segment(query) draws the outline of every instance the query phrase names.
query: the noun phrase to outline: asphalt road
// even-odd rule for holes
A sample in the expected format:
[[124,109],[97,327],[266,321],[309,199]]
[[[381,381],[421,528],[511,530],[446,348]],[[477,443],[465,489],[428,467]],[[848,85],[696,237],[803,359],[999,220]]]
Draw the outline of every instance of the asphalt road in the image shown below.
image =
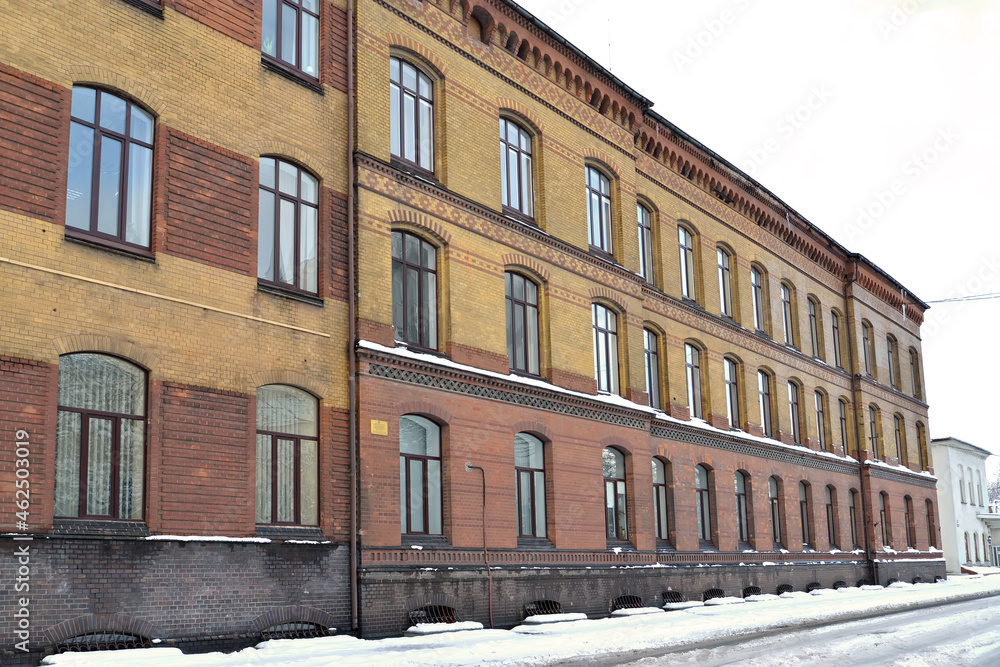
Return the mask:
[[879,665],[1000,667],[1000,597],[990,597],[807,629],[795,630],[748,639],[703,644],[669,652],[660,651],[622,656],[598,657],[580,661],[575,664],[639,667],[651,667],[663,665],[695,665],[702,667],[733,665],[752,667],[791,665],[834,665],[838,667]]

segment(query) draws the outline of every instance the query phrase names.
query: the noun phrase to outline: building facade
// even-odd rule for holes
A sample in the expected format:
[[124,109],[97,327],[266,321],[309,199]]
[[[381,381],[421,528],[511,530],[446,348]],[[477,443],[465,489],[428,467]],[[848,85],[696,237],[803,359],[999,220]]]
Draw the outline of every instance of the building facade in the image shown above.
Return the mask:
[[[84,0],[48,13],[14,11],[0,29],[0,266],[4,318],[0,336],[0,543],[6,552],[30,544],[32,578],[27,646],[36,651],[162,641],[193,649],[337,631],[387,637],[422,619],[479,620],[502,628],[541,608],[607,615],[613,608],[701,595],[942,576],[936,482],[929,459],[919,331],[926,306],[866,258],[843,248],[761,186],[650,109],[652,104],[511,1],[499,0],[235,0],[195,5],[178,0]],[[20,599],[0,599],[2,636],[16,636]],[[13,582],[19,565],[6,558],[0,573]]]
[[956,438],[936,438],[931,441],[931,456],[939,476],[938,489],[942,527],[942,541],[948,572],[960,572],[963,567],[990,566],[995,564],[991,537],[992,527],[998,523],[988,499],[986,461],[991,452]]

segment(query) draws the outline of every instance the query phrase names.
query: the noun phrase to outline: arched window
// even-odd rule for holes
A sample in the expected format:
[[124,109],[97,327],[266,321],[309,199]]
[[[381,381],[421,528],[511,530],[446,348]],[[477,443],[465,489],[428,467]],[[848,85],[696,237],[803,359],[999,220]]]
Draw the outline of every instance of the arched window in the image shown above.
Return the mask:
[[737,514],[737,535],[740,543],[747,543],[750,539],[749,517],[751,514],[748,492],[749,481],[747,475],[741,471],[736,471],[734,477]]
[[502,205],[505,210],[530,218],[534,217],[532,137],[527,131],[513,121],[501,117],[499,121],[502,186]]
[[517,433],[514,439],[516,484],[518,501],[518,522],[519,536],[541,538],[546,537],[546,512],[545,471],[542,441],[536,437],[527,433]]
[[973,533],[973,541],[975,560],[974,562],[978,562],[980,560],[979,547],[979,536],[978,532]]
[[742,428],[739,385],[741,365],[736,361],[727,357],[724,360],[724,376],[727,412],[731,428],[736,429]]
[[665,541],[669,540],[668,486],[667,479],[668,472],[666,464],[658,458],[653,457],[652,462],[652,471],[655,529],[656,538]]
[[80,353],[60,357],[59,362],[54,516],[99,519],[142,519],[146,414],[146,374],[141,368],[119,358],[93,353]]
[[815,358],[824,358],[822,336],[821,309],[818,300],[811,296],[807,298],[808,304],[808,313],[810,333],[811,354]]
[[604,305],[595,303],[592,307],[593,315],[595,374],[598,391],[606,393],[617,393],[619,388],[618,338],[617,333],[617,314]]
[[505,275],[505,288],[507,349],[510,370],[533,375],[539,375],[539,311],[538,286],[532,281],[519,274],[507,271]]
[[702,386],[701,367],[700,362],[701,354],[699,349],[690,343],[685,343],[685,360],[688,402],[691,417],[700,418],[703,416],[702,403]]
[[898,390],[901,389],[900,382],[899,365],[898,348],[896,340],[893,336],[889,335],[886,340],[887,344],[887,358],[889,382],[890,386]]
[[269,60],[298,71],[314,79],[319,78],[319,58],[320,6],[318,0],[263,0],[262,33],[262,52]]
[[659,338],[657,334],[649,329],[644,329],[644,358],[646,389],[648,397],[648,402],[651,407],[657,408],[661,407],[660,397],[659,346]]
[[973,479],[971,467],[967,467],[968,481],[968,492],[969,504],[974,505],[976,504],[973,485]]
[[760,269],[756,267],[751,267],[751,281],[754,327],[756,331],[766,333],[767,329],[766,310],[766,274]]
[[761,423],[765,436],[769,437],[773,437],[775,432],[772,414],[772,403],[771,376],[763,370],[758,370],[759,403]]
[[654,270],[654,250],[652,219],[652,214],[647,207],[640,203],[637,206],[638,233],[640,257],[640,275],[649,283],[653,284],[655,279]]
[[586,187],[588,207],[588,227],[589,243],[592,249],[609,255],[613,253],[612,237],[613,222],[610,179],[596,168],[588,166],[586,170]]
[[694,238],[691,232],[682,226],[678,226],[678,237],[682,296],[693,301],[697,300]]
[[802,426],[802,413],[800,407],[800,387],[794,381],[789,381],[788,387],[791,435],[795,444],[801,444],[803,431]]
[[285,385],[268,385],[257,388],[256,477],[256,521],[260,524],[279,524],[318,525],[318,407],[316,399],[305,391]]
[[712,540],[711,507],[711,501],[709,487],[709,472],[703,465],[697,465],[695,469],[696,491],[696,499],[698,530],[699,539],[706,542]]
[[924,424],[921,422],[917,422],[916,426],[921,470],[926,470],[930,464],[927,449],[926,430]]
[[831,319],[832,325],[831,330],[833,342],[834,360],[836,367],[843,368],[843,362],[841,348],[841,338],[840,315],[836,310],[831,310]]
[[626,474],[624,455],[615,448],[604,448],[603,453],[603,464],[605,488],[605,498],[607,538],[611,540],[628,540],[628,524]]
[[875,377],[874,361],[875,357],[874,352],[874,339],[872,325],[866,321],[862,323],[862,346],[864,366],[864,372],[871,377]]
[[869,447],[871,455],[878,460],[884,460],[884,455],[880,433],[880,421],[881,417],[879,408],[872,403],[869,407]]
[[111,245],[122,244],[127,248],[149,249],[150,243],[154,123],[152,116],[130,101],[106,91],[75,85],[72,90],[69,159],[67,180],[66,226],[69,233],[98,239]]
[[978,469],[976,472],[977,497],[979,506],[984,506],[984,502],[982,488],[981,477],[980,472]]
[[959,485],[960,495],[961,501],[963,504],[967,502],[966,497],[965,475],[963,466],[958,465],[960,477]]
[[732,318],[734,316],[733,290],[731,268],[731,257],[728,251],[719,246],[717,249],[717,264],[721,315]]
[[396,340],[418,347],[432,350],[438,348],[437,275],[437,252],[435,247],[414,234],[394,230],[391,235],[392,247],[392,280],[393,322]]
[[783,323],[784,343],[789,346],[796,347],[795,342],[795,317],[793,297],[793,291],[790,285],[782,282],[781,289],[782,317]]
[[434,93],[432,80],[418,68],[406,61],[394,57],[390,59],[390,99],[391,153],[393,157],[428,172],[434,172]]
[[913,506],[911,497],[908,495],[904,497],[904,520],[907,536],[907,548],[915,548],[916,544],[916,535],[913,512]]
[[919,355],[915,348],[910,348],[909,352],[911,376],[912,395],[919,400],[923,399],[920,364]]
[[933,503],[929,498],[925,502],[928,536],[928,542],[930,547],[937,547],[936,535],[937,531],[934,518]]
[[779,548],[782,543],[781,521],[782,515],[782,509],[779,490],[779,481],[774,477],[770,477],[768,481],[768,488],[772,534],[772,540],[775,546]]
[[260,281],[286,289],[292,289],[314,294],[318,287],[318,207],[319,189],[317,179],[304,170],[289,162],[274,157],[261,157],[259,168],[258,262],[258,277]]
[[859,545],[858,515],[857,511],[858,499],[858,491],[854,489],[851,489],[849,497],[849,515],[851,530],[852,548],[857,549]]
[[831,486],[827,486],[825,490],[827,528],[828,536],[828,542],[831,549],[838,547],[838,541],[836,515],[836,492],[835,488]]
[[817,390],[814,394],[814,398],[816,414],[817,436],[817,442],[819,443],[820,449],[825,451],[829,449],[829,444],[827,434],[828,428],[826,404],[827,398],[823,392]]
[[889,501],[887,493],[881,492],[879,497],[880,499],[880,522],[883,546],[892,548],[891,516],[889,509]]
[[799,482],[799,489],[800,518],[802,529],[802,539],[804,547],[810,547],[812,543],[810,527],[811,520],[810,495],[810,487],[804,482]]
[[850,451],[849,444],[848,402],[842,398],[838,400],[840,433],[841,443],[844,448],[844,452],[847,453]]
[[907,463],[907,459],[905,437],[905,424],[902,416],[896,414],[894,417],[894,439],[897,458],[900,464],[905,466]]
[[964,533],[965,558],[965,562],[971,562],[971,554],[969,538],[969,534],[966,530]]
[[442,492],[440,427],[428,419],[415,415],[404,415],[399,421],[400,465],[400,500],[401,530],[403,534],[442,535]]

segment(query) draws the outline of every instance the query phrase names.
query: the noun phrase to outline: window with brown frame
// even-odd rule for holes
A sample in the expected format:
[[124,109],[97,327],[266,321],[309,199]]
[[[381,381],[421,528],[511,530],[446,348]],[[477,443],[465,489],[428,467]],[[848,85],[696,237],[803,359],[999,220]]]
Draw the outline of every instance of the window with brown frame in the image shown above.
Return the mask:
[[659,355],[658,351],[659,339],[658,335],[649,329],[644,329],[644,354],[646,386],[648,398],[648,403],[651,407],[660,408],[660,386]]
[[318,525],[318,404],[314,397],[299,389],[283,385],[268,385],[257,388],[256,473],[256,523],[264,524]]
[[820,307],[818,303],[813,297],[807,298],[808,306],[808,313],[810,332],[811,355],[815,358],[824,358],[823,348],[821,335],[822,329],[820,321]]
[[804,482],[800,482],[799,489],[800,518],[802,530],[802,537],[803,547],[812,547],[810,527],[810,511],[809,486]]
[[56,437],[54,516],[92,519],[142,519],[146,420],[146,373],[137,366],[116,357],[92,353],[64,355],[59,360]]
[[835,504],[835,491],[832,486],[827,486],[825,490],[826,498],[826,511],[828,538],[828,542],[831,549],[837,548],[838,546]]
[[542,538],[546,537],[546,515],[544,445],[537,437],[527,433],[517,433],[514,439],[516,484],[518,504],[518,536]]
[[914,522],[912,498],[908,495],[904,497],[904,520],[907,536],[907,547],[913,549],[916,545],[916,534]]
[[434,88],[431,78],[409,62],[393,57],[390,61],[390,106],[391,156],[431,174],[434,170]]
[[924,424],[921,422],[917,422],[916,426],[919,461],[921,470],[926,470],[929,465],[929,460],[927,450],[926,432]]
[[772,534],[772,540],[775,548],[780,548],[782,544],[781,521],[782,511],[779,490],[779,483],[775,477],[770,477],[768,481],[768,490],[771,520]]
[[587,166],[586,171],[586,185],[588,220],[588,237],[591,248],[609,255],[613,254],[612,233],[612,226],[613,222],[610,179],[594,167]]
[[678,238],[682,296],[693,301],[697,301],[696,272],[693,234],[684,227],[678,226]]
[[879,436],[879,428],[880,412],[876,406],[873,404],[869,406],[869,440],[870,452],[873,457],[878,460],[884,460],[884,455],[881,440]]
[[840,317],[836,311],[831,311],[832,331],[834,354],[834,361],[837,368],[843,368],[841,348]]
[[794,326],[795,326],[793,309],[792,292],[790,287],[783,283],[781,286],[781,296],[784,340],[785,344],[789,346],[795,347]]
[[747,543],[750,541],[749,518],[752,514],[750,507],[749,497],[747,489],[748,485],[748,480],[746,475],[741,471],[736,471],[734,475],[735,491],[737,514],[737,535],[739,543]]
[[843,399],[838,399],[839,411],[839,417],[841,441],[845,454],[850,452],[849,443],[848,418],[848,405],[847,401]]
[[767,329],[765,310],[766,299],[765,292],[765,274],[754,266],[751,270],[751,280],[754,327],[756,331],[766,333]]
[[654,504],[655,535],[658,540],[668,541],[670,539],[669,526],[668,501],[667,470],[663,461],[654,457],[652,461],[652,469]]
[[619,389],[618,339],[617,334],[617,314],[602,304],[592,304],[593,316],[595,375],[598,391],[604,393],[617,393]]
[[394,231],[391,238],[392,252],[392,288],[393,322],[396,340],[420,348],[434,350],[438,348],[437,297],[437,250],[433,245],[408,232]]
[[534,213],[532,137],[527,131],[512,121],[502,117],[499,119],[502,186],[502,205],[505,210],[527,218],[534,218]]
[[800,387],[794,382],[789,382],[788,387],[791,433],[794,444],[802,444],[802,425],[800,403]]
[[688,342],[685,346],[685,361],[687,388],[688,402],[690,416],[694,418],[702,418],[703,413],[702,396],[702,384],[701,367],[700,363],[701,353],[699,349]]
[[699,539],[704,542],[709,542],[712,540],[711,501],[709,486],[709,472],[705,467],[699,464],[695,466],[696,494],[696,501],[698,532]]
[[934,517],[933,504],[931,500],[927,499],[925,502],[928,536],[928,542],[930,547],[936,548],[937,543],[936,540],[936,534],[937,530],[935,524]]
[[897,459],[901,465],[906,465],[907,461],[905,439],[905,424],[901,415],[894,415],[894,434]]
[[763,370],[758,370],[759,405],[761,418],[761,423],[765,436],[769,437],[773,437],[775,432],[772,416],[771,376]]
[[892,531],[891,529],[888,496],[885,492],[881,492],[879,497],[880,501],[880,522],[882,542],[884,547],[892,547]]
[[857,512],[857,500],[858,492],[853,489],[850,491],[849,502],[849,517],[851,529],[852,549],[857,549],[859,545],[858,517]]
[[717,261],[720,303],[721,315],[732,318],[734,314],[731,265],[731,259],[730,254],[721,247],[717,249]]
[[874,339],[872,333],[872,326],[866,322],[862,322],[862,343],[864,366],[865,373],[869,376],[874,377],[874,370],[873,366],[874,354]]
[[898,390],[901,389],[900,383],[899,366],[898,349],[895,338],[891,336],[887,336],[887,357],[889,381],[890,386]]
[[263,0],[262,9],[262,37],[261,50],[264,57],[284,69],[290,69],[318,82],[319,71],[320,0]]
[[640,260],[640,275],[649,283],[654,283],[653,235],[652,226],[652,214],[646,207],[641,204],[637,204],[638,236],[639,240]]
[[909,352],[910,360],[911,380],[913,396],[919,400],[923,400],[923,394],[921,382],[921,378],[919,356],[916,350],[911,348]]
[[615,448],[604,448],[603,453],[603,467],[605,488],[606,528],[607,539],[624,541],[628,539],[627,493],[625,462],[623,454]]
[[74,86],[72,92],[69,156],[67,177],[66,236],[81,237],[146,255],[150,246],[154,124],[153,116],[130,101],[103,90],[82,86]]
[[539,323],[538,286],[532,281],[517,273],[505,272],[505,283],[507,349],[509,360],[509,366],[511,370],[535,376],[539,375]]
[[261,156],[259,170],[258,267],[258,282],[274,287],[314,295],[318,292],[318,240],[319,182],[315,177],[293,163],[278,158]]
[[401,532],[405,535],[442,535],[442,501],[441,470],[442,464],[440,434],[440,427],[428,419],[415,415],[404,415],[399,420],[400,471],[400,502]]
[[736,361],[727,357],[724,360],[724,377],[727,413],[731,429],[741,429],[742,425],[740,404],[739,385],[739,381],[741,365]]
[[817,440],[822,451],[828,450],[827,425],[826,396],[820,391],[816,391],[814,395],[815,402],[817,429]]

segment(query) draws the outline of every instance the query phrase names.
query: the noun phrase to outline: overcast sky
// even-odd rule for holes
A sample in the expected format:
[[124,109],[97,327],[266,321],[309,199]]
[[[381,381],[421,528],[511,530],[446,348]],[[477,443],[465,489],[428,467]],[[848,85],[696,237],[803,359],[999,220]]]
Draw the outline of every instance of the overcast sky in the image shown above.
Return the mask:
[[[518,0],[520,4],[650,100],[656,111],[745,171],[850,250],[864,254],[924,301],[1000,292],[1000,227],[989,197],[1000,190],[995,160],[1000,150],[997,102],[1000,98],[1000,3],[983,0],[842,0],[822,3],[794,0]],[[1000,454],[1000,441],[992,417],[1000,399],[996,342],[1000,316],[1000,299],[932,305],[921,331],[932,438],[954,436]]]

